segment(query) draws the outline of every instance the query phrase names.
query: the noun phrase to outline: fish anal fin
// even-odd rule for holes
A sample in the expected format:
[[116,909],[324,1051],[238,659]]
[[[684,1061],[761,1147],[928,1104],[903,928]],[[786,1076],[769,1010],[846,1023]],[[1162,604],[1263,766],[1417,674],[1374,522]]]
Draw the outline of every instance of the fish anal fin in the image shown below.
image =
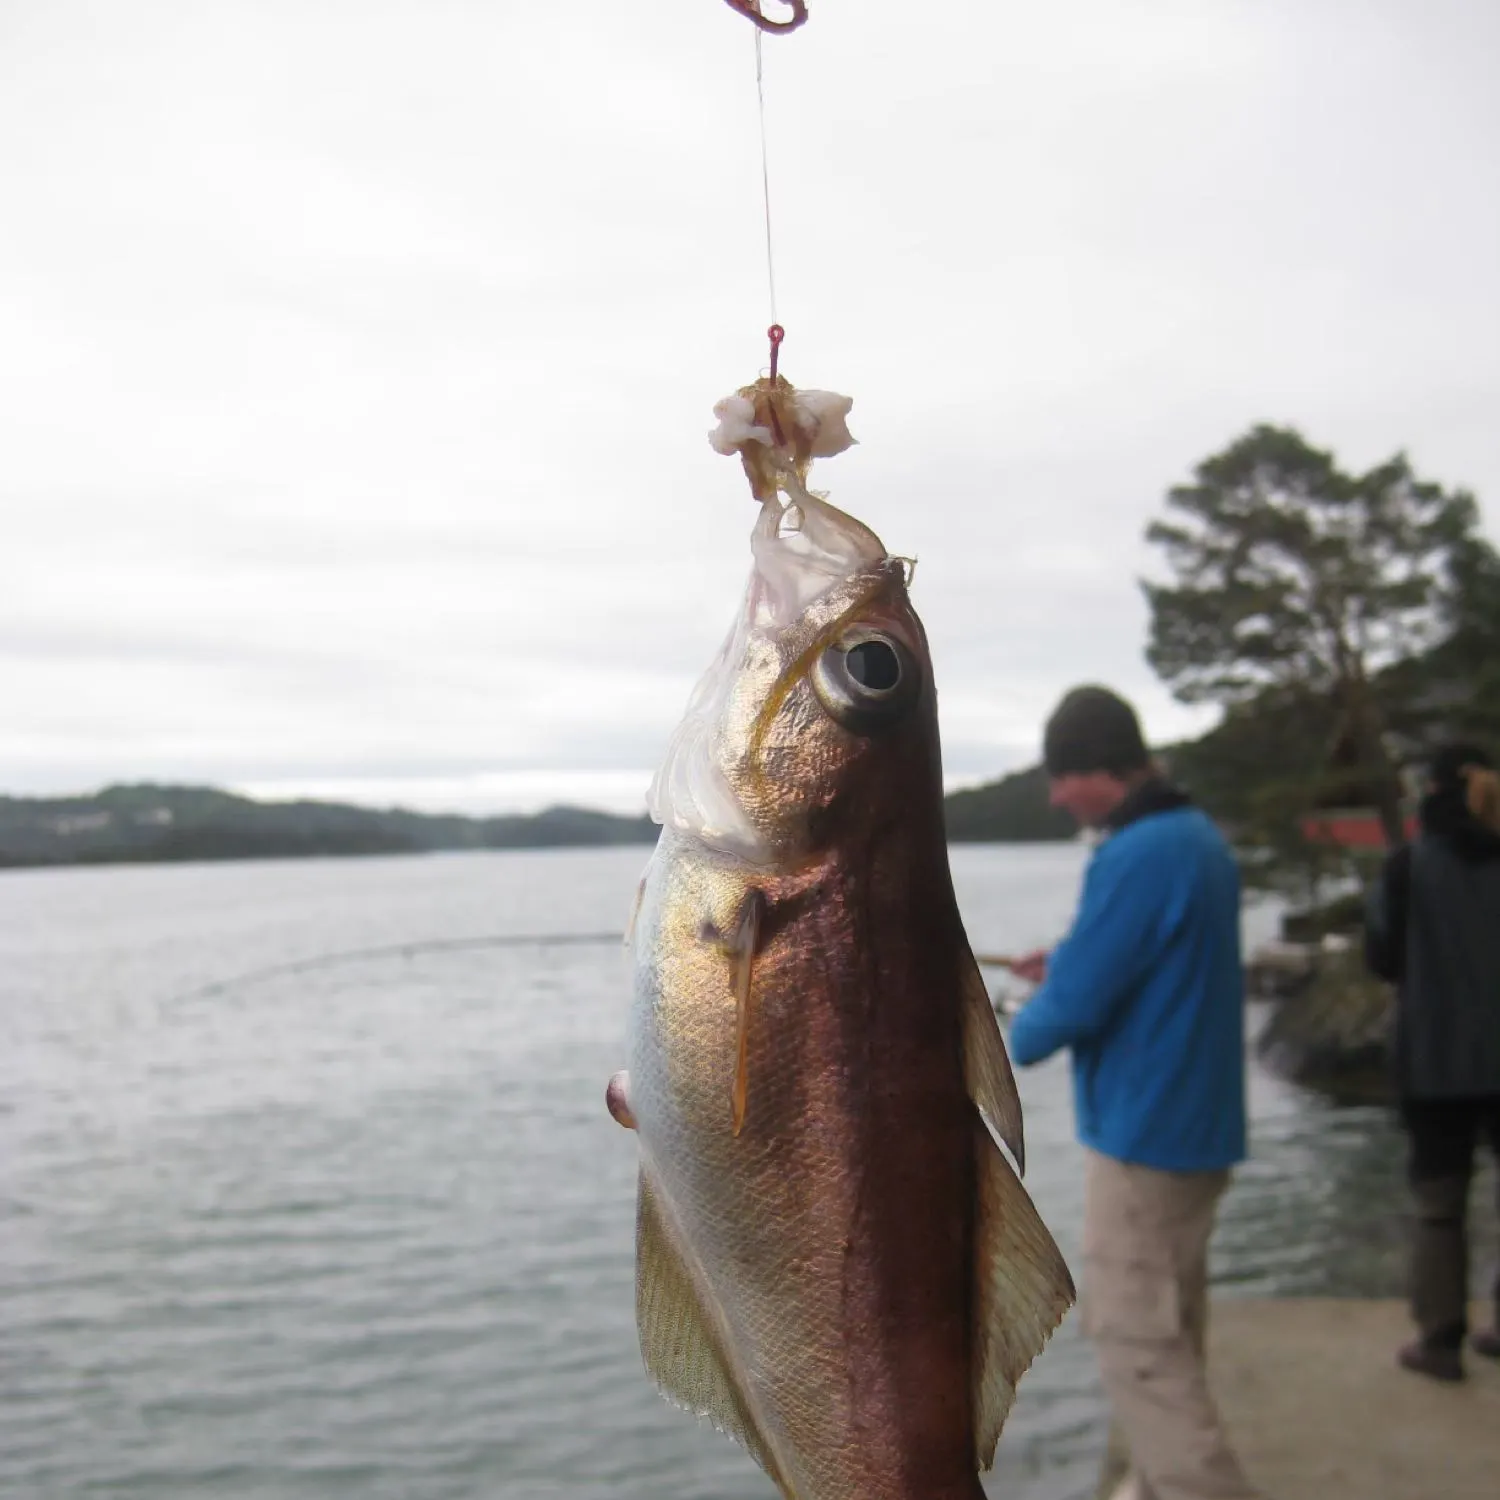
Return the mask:
[[973,1413],[978,1468],[989,1470],[1002,1428],[1014,1401],[1017,1384],[1061,1322],[1076,1296],[1073,1280],[1064,1259],[1016,1173],[977,1113],[974,1118],[977,1190],[974,1237]]
[[636,1311],[641,1350],[646,1369],[663,1394],[737,1441],[775,1482],[780,1482],[770,1450],[756,1428],[722,1353],[722,1339],[704,1312],[697,1289],[673,1241],[648,1174],[643,1169],[638,1184]]
[[1024,1132],[1020,1100],[1015,1078],[983,976],[971,953],[965,952],[962,957],[962,1002],[965,1079],[969,1095],[987,1116],[1015,1160],[1019,1175],[1025,1175]]

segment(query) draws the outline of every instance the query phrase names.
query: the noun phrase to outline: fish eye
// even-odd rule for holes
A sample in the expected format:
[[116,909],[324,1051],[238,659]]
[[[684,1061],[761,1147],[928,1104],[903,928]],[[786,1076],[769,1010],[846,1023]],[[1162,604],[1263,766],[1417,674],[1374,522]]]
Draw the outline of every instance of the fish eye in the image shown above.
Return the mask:
[[894,690],[899,684],[901,677],[901,664],[894,647],[886,640],[873,640],[860,641],[845,653],[845,666],[850,677],[869,692],[886,692]]
[[912,653],[898,640],[870,629],[855,629],[825,650],[814,667],[811,681],[820,703],[835,721],[855,734],[869,735],[903,718],[920,691],[920,673]]

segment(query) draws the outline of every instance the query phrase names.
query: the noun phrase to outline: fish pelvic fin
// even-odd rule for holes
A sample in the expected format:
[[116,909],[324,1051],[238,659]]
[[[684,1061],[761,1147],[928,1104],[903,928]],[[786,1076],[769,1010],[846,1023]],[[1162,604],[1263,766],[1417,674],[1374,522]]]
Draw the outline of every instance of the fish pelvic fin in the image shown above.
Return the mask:
[[641,1349],[646,1368],[664,1396],[710,1422],[741,1445],[780,1488],[788,1494],[770,1447],[759,1431],[724,1354],[725,1338],[706,1313],[690,1272],[677,1249],[649,1175],[643,1167],[638,1182],[636,1313]]
[[611,1116],[618,1124],[627,1129],[633,1130],[637,1129],[637,1123],[629,1099],[629,1087],[630,1081],[628,1072],[622,1070],[611,1077],[606,1090],[606,1105]]
[[966,1087],[971,1098],[985,1114],[1014,1158],[1019,1176],[1025,1176],[1024,1132],[1021,1105],[1013,1071],[983,976],[971,952],[965,947],[961,960],[963,1050]]
[[977,1112],[974,1117],[977,1191],[974,1236],[974,1320],[971,1343],[973,1363],[972,1393],[977,1467],[986,1471],[992,1466],[996,1446],[1015,1397],[1017,1384],[1059,1325],[1077,1295],[1066,1263],[1014,1170]]

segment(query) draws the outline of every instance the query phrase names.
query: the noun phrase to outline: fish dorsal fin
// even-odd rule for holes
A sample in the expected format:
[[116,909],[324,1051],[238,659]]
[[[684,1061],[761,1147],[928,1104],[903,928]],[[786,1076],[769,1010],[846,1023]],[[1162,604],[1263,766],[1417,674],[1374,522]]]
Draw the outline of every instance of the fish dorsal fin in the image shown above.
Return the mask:
[[663,1394],[739,1442],[774,1481],[780,1483],[771,1453],[755,1426],[721,1352],[722,1340],[706,1316],[692,1278],[673,1242],[648,1175],[643,1169],[638,1182],[636,1311],[641,1350],[646,1368]]
[[983,977],[976,961],[966,947],[962,956],[962,977],[963,1041],[966,1085],[971,1098],[987,1116],[1015,1160],[1018,1172],[1025,1176],[1024,1135],[1021,1106],[1012,1068]]
[[976,1113],[977,1198],[974,1237],[973,1409],[977,1465],[982,1471],[990,1469],[999,1437],[1015,1397],[1017,1384],[1060,1323],[1077,1295],[1067,1265],[1016,1173]]

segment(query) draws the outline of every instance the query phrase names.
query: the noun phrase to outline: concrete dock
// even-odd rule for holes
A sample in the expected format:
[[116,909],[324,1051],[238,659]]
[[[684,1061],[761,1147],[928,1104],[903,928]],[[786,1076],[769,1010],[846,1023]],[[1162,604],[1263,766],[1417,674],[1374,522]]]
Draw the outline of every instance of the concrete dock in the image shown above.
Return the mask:
[[[1466,1351],[1467,1381],[1447,1386],[1403,1371],[1395,1365],[1395,1350],[1412,1335],[1404,1302],[1290,1298],[1286,1300],[1226,1300],[1215,1302],[1210,1319],[1210,1378],[1228,1429],[1252,1482],[1268,1500],[1500,1500],[1500,1364]],[[1121,1474],[1121,1454],[1111,1450],[1099,1491],[1108,1496]],[[1489,1326],[1490,1309],[1475,1305],[1473,1327]]]

